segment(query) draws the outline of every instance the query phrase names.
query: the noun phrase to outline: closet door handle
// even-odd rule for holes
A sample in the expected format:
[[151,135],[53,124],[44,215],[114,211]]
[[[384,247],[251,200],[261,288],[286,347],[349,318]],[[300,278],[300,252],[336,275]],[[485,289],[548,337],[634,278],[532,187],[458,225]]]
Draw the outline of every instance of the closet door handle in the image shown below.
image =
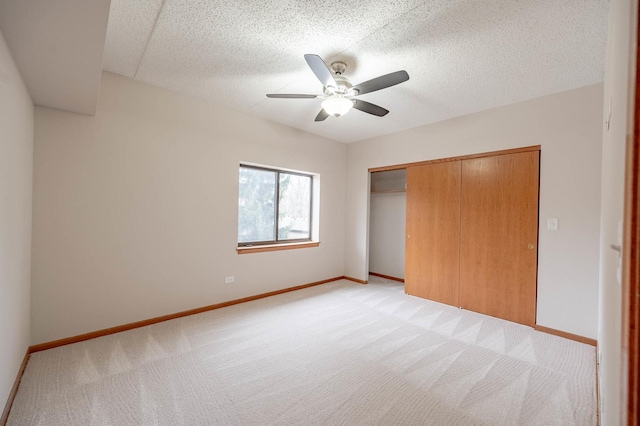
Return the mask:
[[534,244],[528,244],[528,249],[534,249],[535,245],[534,247]]

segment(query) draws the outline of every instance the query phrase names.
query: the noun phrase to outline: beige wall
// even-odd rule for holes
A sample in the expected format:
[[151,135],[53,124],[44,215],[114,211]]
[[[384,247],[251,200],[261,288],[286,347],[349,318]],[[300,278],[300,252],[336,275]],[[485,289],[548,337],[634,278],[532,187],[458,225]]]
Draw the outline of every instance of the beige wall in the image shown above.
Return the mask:
[[[597,84],[397,133],[348,145],[348,160],[345,274],[362,280],[367,276],[368,258],[368,168],[534,145],[542,145],[541,165],[539,263],[537,323],[541,325],[592,338],[597,337],[601,150],[602,84]],[[559,231],[546,231],[548,217],[559,217]]]
[[[346,145],[213,105],[209,103],[105,72],[95,118],[41,107],[36,107],[34,177],[34,212],[32,320],[34,344],[166,314],[343,275]],[[236,254],[237,228],[238,162],[250,162],[321,174],[320,247],[314,248],[244,255]],[[225,276],[235,276],[235,284],[224,284]]]
[[632,120],[628,120],[629,104],[633,99],[633,85],[629,88],[629,69],[634,63],[637,18],[637,0],[614,0],[611,4],[609,19],[609,34],[604,89],[604,115],[603,122],[609,119],[609,107],[611,106],[610,127],[603,130],[602,171],[601,252],[599,322],[598,338],[601,355],[600,367],[601,405],[602,426],[623,424],[620,414],[624,409],[622,402],[621,359],[621,349],[622,287],[617,277],[619,256],[609,245],[620,243],[618,236],[619,225],[623,219],[624,195],[625,153],[627,133],[632,134]]
[[31,237],[32,180],[33,150],[33,104],[6,44],[2,33],[0,33],[0,410],[4,407],[27,349],[30,343],[30,283]]

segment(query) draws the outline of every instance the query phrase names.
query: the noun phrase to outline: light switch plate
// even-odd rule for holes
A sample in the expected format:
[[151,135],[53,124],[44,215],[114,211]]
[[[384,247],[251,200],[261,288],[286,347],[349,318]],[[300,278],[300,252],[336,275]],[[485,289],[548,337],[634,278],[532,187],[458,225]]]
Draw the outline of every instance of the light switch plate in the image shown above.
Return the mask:
[[558,229],[558,218],[548,218],[547,228],[548,230],[557,231]]

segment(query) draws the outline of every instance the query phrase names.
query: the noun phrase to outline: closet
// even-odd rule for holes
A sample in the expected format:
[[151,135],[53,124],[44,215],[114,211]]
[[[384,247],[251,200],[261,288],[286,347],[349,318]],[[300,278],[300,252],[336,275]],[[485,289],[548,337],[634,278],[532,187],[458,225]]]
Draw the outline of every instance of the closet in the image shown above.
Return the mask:
[[406,293],[531,326],[535,325],[536,303],[539,171],[539,147],[533,147],[526,151],[450,159],[407,167],[405,267],[405,289]]

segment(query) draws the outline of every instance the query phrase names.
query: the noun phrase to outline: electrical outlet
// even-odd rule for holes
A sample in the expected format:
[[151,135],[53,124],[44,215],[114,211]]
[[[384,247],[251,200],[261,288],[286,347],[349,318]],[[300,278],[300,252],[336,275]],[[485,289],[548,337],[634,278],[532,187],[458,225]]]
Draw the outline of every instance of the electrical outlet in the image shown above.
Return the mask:
[[225,277],[225,282],[226,284],[230,283],[234,283],[235,279],[234,276],[227,276],[229,277]]

